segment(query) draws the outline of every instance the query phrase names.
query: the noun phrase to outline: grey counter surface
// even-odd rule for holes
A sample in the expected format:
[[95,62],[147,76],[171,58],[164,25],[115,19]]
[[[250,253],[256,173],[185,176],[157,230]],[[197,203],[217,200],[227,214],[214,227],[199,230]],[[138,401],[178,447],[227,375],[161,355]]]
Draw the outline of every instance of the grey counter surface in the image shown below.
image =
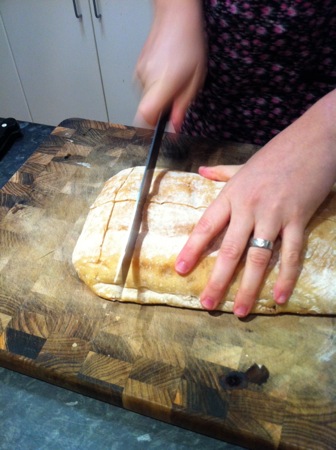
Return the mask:
[[[161,422],[64,389],[5,369],[0,367],[0,449],[31,450],[44,449],[48,450],[59,449],[109,449],[113,450],[126,449],[144,449],[181,450],[195,448],[215,450],[239,450],[239,447]],[[6,154],[0,160],[0,186],[1,188],[51,132],[53,127],[44,125],[20,122],[23,137],[17,140]]]

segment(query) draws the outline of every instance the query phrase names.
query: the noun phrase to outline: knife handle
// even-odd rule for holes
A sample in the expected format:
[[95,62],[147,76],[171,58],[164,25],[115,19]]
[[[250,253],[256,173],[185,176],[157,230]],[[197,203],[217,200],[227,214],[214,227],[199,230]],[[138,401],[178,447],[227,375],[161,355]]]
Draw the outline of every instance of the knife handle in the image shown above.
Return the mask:
[[17,121],[13,118],[7,118],[0,122],[0,159],[2,158],[17,138],[22,137],[22,133],[19,125]]
[[[171,109],[163,110],[160,114],[158,122],[153,134],[152,144],[148,154],[145,166],[150,170],[155,168],[160,146],[161,146],[161,142],[165,129],[170,117]],[[153,155],[157,155],[154,158]]]

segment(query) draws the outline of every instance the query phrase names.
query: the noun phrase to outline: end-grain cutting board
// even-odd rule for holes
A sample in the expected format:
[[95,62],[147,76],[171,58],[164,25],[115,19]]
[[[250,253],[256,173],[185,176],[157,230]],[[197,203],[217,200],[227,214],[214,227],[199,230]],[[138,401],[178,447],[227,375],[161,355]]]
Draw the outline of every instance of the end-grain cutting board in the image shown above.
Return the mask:
[[[62,123],[0,191],[0,365],[168,422],[251,448],[312,449],[334,449],[336,445],[335,319],[330,317],[304,317],[285,315],[274,317],[253,317],[243,322],[229,314],[210,314],[204,311],[184,310],[161,306],[143,306],[110,302],[96,297],[79,281],[71,264],[71,255],[90,206],[102,187],[103,182],[123,168],[144,163],[151,135],[148,131],[81,120],[70,120]],[[245,161],[254,149],[250,146],[226,144],[222,147],[203,140],[182,139],[175,143],[174,136],[166,135],[159,166],[195,171],[200,164],[237,163]]]

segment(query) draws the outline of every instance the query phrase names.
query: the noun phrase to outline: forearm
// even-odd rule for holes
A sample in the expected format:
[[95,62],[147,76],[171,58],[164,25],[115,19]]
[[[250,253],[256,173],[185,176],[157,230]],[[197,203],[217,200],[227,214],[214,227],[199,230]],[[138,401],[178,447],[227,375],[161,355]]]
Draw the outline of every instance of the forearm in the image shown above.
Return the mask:
[[322,98],[314,105],[307,112],[307,116],[310,113],[315,117],[319,125],[324,128],[327,134],[330,138],[334,140],[335,144],[335,154],[336,152],[336,89],[335,89],[329,93]]
[[181,19],[185,22],[186,26],[198,26],[203,19],[202,4],[202,0],[153,0],[154,10],[154,23],[161,23],[161,21],[171,21],[171,25],[174,26],[174,24],[177,20]]
[[312,126],[318,128],[325,131],[330,138],[336,138],[336,89],[334,89],[319,100],[306,111],[302,116],[303,119],[309,120],[313,121]]
[[336,181],[336,89],[335,89],[323,97],[310,108],[292,125],[300,135],[303,142],[310,139],[311,137],[315,137],[315,148],[310,147],[311,157],[315,156],[314,153],[319,157],[324,159],[320,162],[326,171],[326,172],[330,172],[331,177]]
[[182,0],[184,1],[178,0],[153,0],[154,9],[155,13],[162,14],[169,13],[172,11],[175,13],[182,10],[182,11],[187,10],[190,12],[196,9],[202,10],[202,4],[201,0]]

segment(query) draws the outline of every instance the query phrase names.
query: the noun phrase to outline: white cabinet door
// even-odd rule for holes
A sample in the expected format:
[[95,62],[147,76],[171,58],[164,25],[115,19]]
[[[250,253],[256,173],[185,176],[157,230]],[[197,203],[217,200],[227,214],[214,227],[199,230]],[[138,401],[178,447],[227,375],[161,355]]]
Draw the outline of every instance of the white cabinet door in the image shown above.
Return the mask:
[[108,118],[102,84],[89,4],[88,0],[76,0],[78,12],[83,15],[81,19],[76,18],[72,0],[0,0],[0,10],[28,104],[34,122],[56,125],[64,119],[72,117],[78,117],[106,121]]
[[134,82],[134,71],[137,60],[143,45],[149,32],[152,20],[152,0],[96,0],[97,12],[102,15],[98,20],[95,16],[94,4],[92,0],[90,3],[96,39],[108,113],[110,122],[115,122],[127,125],[132,124],[140,97],[140,89]]
[[1,15],[0,16],[0,62],[1,66],[0,73],[0,117],[4,118],[13,117],[18,120],[26,121],[30,121],[32,120],[19,78],[4,27]]

